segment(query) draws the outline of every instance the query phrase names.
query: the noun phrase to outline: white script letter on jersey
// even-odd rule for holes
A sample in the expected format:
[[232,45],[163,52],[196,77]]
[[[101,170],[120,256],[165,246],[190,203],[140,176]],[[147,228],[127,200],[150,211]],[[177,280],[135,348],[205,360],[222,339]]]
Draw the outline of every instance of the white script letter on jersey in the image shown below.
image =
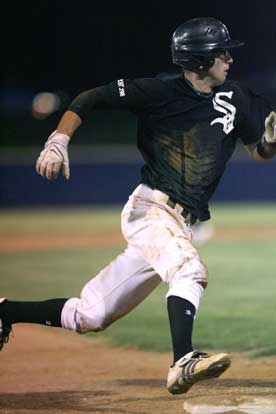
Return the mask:
[[236,111],[236,110],[235,106],[234,106],[228,102],[221,99],[222,96],[226,96],[227,98],[231,99],[233,94],[233,90],[229,92],[222,92],[216,93],[215,97],[214,97],[212,102],[213,102],[214,109],[226,115],[222,116],[224,117],[219,117],[213,120],[210,124],[211,126],[217,123],[221,123],[223,126],[223,131],[227,134],[228,134],[232,131],[234,127],[233,125],[235,117]]

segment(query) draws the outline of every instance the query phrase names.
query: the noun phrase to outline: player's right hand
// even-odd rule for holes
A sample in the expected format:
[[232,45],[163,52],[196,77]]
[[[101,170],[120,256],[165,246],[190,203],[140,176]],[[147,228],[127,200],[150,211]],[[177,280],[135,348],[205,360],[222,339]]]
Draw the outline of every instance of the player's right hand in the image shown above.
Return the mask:
[[275,143],[276,141],[276,114],[275,112],[271,112],[267,118],[265,120],[265,134],[264,132],[265,139],[267,143]]
[[63,176],[67,179],[69,179],[70,175],[69,161],[68,154],[68,145],[70,138],[69,136],[54,131],[49,137],[45,145],[44,150],[40,154],[37,160],[36,167],[37,173],[44,177],[46,177],[50,180],[56,179],[61,168]]

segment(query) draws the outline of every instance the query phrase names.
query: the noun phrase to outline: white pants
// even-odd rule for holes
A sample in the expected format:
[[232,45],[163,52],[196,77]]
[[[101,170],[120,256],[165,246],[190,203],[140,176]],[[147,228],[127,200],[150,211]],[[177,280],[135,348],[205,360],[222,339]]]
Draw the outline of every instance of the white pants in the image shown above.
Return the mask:
[[173,210],[167,203],[169,197],[160,191],[151,189],[141,183],[134,191],[123,209],[121,219],[123,235],[128,243],[127,249],[84,286],[80,298],[71,298],[64,305],[61,321],[64,328],[82,332],[103,330],[113,322],[129,312],[149,295],[162,280],[168,283],[169,287],[167,296],[178,296],[190,301],[197,309],[208,278],[207,271],[191,241],[192,233],[181,214],[183,208],[177,204]]

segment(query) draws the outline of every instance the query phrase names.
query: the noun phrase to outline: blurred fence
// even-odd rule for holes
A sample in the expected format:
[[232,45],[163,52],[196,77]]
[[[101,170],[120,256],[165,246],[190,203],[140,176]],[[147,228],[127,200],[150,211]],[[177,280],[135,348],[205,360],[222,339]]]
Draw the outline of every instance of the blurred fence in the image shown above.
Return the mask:
[[[37,175],[34,164],[23,163],[19,164],[0,164],[0,207],[21,206],[60,205],[90,205],[123,204],[127,199],[129,194],[140,181],[140,169],[142,164],[141,160],[121,161],[111,162],[71,163],[71,178],[66,182],[61,176],[55,181],[50,181]],[[276,162],[263,163],[241,160],[234,160],[229,163],[212,201],[276,201]]]
[[[42,121],[34,118],[30,112],[19,115],[7,115],[1,123],[2,129],[0,148],[0,207],[52,205],[90,205],[123,204],[127,199],[129,194],[139,182],[142,161],[138,151],[134,144],[136,133],[136,120],[133,115],[116,111],[107,113],[95,113],[77,132],[70,145],[71,179],[66,182],[61,176],[55,182],[50,182],[36,174],[35,167],[36,159],[43,146],[48,135],[55,127],[59,114],[54,115]],[[250,160],[242,145],[238,145],[234,155],[228,165],[224,175],[212,200],[217,201],[276,201],[276,160],[265,163],[258,163]]]

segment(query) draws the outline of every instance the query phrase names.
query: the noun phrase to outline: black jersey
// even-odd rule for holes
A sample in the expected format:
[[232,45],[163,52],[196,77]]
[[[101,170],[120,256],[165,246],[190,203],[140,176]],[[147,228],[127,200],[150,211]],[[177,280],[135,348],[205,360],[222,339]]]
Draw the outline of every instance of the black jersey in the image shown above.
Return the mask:
[[181,75],[174,77],[164,77],[136,79],[121,79],[104,86],[101,91],[106,99],[107,106],[114,108],[127,109],[136,114],[138,119],[137,144],[145,162],[141,172],[141,182],[153,188],[165,192],[174,200],[181,204],[201,221],[207,220],[210,216],[208,208],[208,202],[218,184],[226,165],[234,150],[238,139],[246,145],[258,141],[263,133],[265,117],[271,112],[272,108],[264,99],[233,81],[226,81],[222,86],[215,88],[212,94],[206,94],[198,93]]

